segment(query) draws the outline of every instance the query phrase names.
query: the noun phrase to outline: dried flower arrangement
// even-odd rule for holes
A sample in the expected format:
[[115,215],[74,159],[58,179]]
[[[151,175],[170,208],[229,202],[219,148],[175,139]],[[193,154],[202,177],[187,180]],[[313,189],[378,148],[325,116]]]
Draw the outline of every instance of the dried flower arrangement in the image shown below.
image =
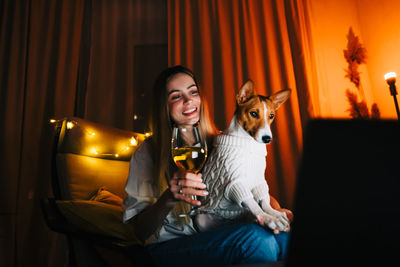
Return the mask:
[[[350,106],[348,110],[347,110],[352,118],[357,119],[376,119],[380,118],[380,112],[378,107],[375,102],[371,107],[371,112],[369,112],[368,107],[366,103],[365,96],[361,85],[360,74],[358,70],[359,65],[366,63],[367,56],[367,52],[360,42],[358,37],[356,37],[351,27],[347,36],[348,41],[347,45],[347,49],[343,50],[345,58],[348,64],[345,77],[350,79],[350,80],[355,86],[357,90],[355,92],[347,88],[346,91],[346,96]],[[358,100],[358,93],[360,95],[361,101]]]

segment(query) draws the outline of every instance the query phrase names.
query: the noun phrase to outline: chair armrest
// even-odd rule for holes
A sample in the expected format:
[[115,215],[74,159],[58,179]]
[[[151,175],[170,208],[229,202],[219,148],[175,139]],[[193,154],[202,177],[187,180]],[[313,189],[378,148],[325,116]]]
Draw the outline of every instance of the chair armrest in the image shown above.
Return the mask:
[[56,232],[64,234],[79,239],[88,241],[94,244],[109,248],[118,249],[129,247],[139,247],[142,245],[131,245],[130,243],[111,236],[102,235],[90,233],[78,228],[68,221],[68,219],[63,215],[58,207],[56,200],[52,198],[47,198],[40,201],[42,209],[46,223],[50,229]]

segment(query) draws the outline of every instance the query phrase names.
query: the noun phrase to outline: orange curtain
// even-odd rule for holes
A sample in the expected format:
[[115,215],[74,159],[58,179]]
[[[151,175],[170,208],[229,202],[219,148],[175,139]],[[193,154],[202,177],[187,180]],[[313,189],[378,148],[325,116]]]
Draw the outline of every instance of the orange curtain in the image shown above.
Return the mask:
[[277,113],[277,117],[272,127],[274,138],[273,143],[268,148],[266,178],[270,186],[271,194],[277,197],[282,205],[291,208],[294,191],[296,173],[302,146],[302,131],[312,113],[308,92],[309,82],[304,68],[307,64],[305,53],[306,42],[301,31],[307,31],[303,1],[245,0],[204,0],[200,1],[182,0],[168,0],[168,22],[169,65],[181,64],[188,66],[196,73],[214,116],[217,125],[221,130],[228,125],[235,109],[235,95],[242,83],[249,79],[253,80],[259,94],[268,95],[285,88],[292,88],[292,94],[289,101],[284,104]]

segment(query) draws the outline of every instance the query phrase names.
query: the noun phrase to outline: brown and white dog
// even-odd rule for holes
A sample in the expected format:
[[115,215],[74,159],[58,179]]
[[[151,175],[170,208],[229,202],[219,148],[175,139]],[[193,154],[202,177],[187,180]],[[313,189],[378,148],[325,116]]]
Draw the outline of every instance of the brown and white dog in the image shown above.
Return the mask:
[[202,172],[204,182],[210,194],[202,200],[202,205],[198,208],[195,222],[200,231],[204,231],[220,225],[247,218],[250,212],[252,218],[257,217],[269,228],[275,232],[282,231],[289,231],[290,223],[285,212],[275,210],[271,207],[268,186],[264,176],[266,164],[266,145],[272,141],[272,136],[270,125],[274,119],[276,111],[282,103],[286,101],[292,91],[289,89],[280,91],[268,97],[255,94],[253,82],[249,79],[241,88],[236,98],[237,106],[235,113],[229,126],[223,133],[215,138],[212,152]]

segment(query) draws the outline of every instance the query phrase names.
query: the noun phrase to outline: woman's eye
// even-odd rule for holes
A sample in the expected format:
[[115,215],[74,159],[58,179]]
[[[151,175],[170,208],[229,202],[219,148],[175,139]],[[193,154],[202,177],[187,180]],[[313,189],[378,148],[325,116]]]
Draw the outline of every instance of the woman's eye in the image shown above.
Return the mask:
[[192,91],[191,92],[192,95],[197,95],[199,93],[198,90],[194,90]]
[[171,100],[176,100],[180,98],[181,96],[177,94],[176,95],[172,95],[171,98]]
[[253,118],[258,118],[258,113],[254,111],[251,111],[250,114]]
[[274,114],[270,114],[269,117],[271,119],[275,118],[274,117]]

